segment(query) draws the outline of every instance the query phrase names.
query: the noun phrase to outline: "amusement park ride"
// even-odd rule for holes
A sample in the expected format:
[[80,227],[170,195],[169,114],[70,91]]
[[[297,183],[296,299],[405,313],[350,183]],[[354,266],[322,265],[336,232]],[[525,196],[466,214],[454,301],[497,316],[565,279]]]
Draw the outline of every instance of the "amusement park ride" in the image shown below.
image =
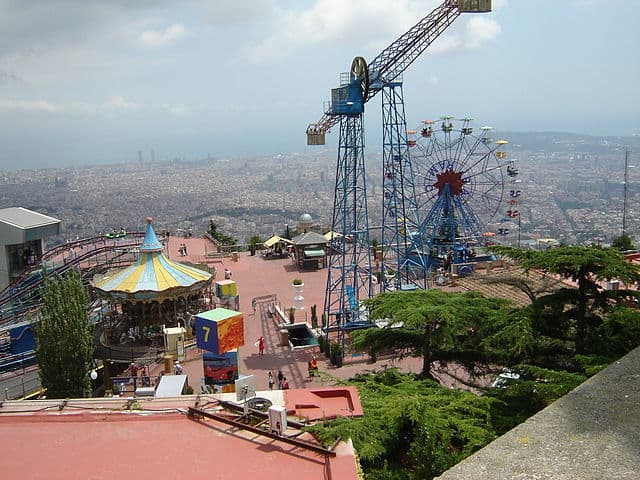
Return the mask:
[[[433,121],[423,121],[420,129],[408,131],[408,143],[417,187],[416,196],[420,222],[416,233],[422,240],[429,273],[436,267],[458,274],[472,273],[474,262],[491,259],[480,250],[495,235],[508,236],[513,229],[508,225],[520,218],[517,206],[521,192],[517,187],[519,183],[517,161],[507,158],[506,146],[508,142],[504,140],[493,142],[490,135],[491,127],[482,127],[478,136],[474,135],[471,118],[455,119],[445,115],[437,127]],[[505,192],[508,188],[509,192],[508,210],[505,218],[501,219],[496,233],[483,230],[504,205]]]
[[[39,292],[47,276],[61,275],[70,269],[83,265],[89,266],[83,269],[83,280],[87,282],[96,272],[102,269],[128,265],[132,262],[143,238],[145,232],[128,232],[124,234],[89,237],[60,245],[45,252],[39,260],[28,268],[4,289],[0,291],[0,372],[30,365],[35,363],[35,341],[32,324],[37,321],[42,303],[42,299]],[[82,252],[71,257],[67,255],[69,251]]]
[[[476,138],[469,119],[463,119],[460,129],[454,129],[453,117],[444,117],[439,128],[426,120],[419,132],[407,131],[402,86],[402,74],[453,22],[462,13],[491,12],[491,0],[446,0],[395,41],[368,64],[362,56],[354,59],[349,73],[342,74],[340,87],[332,89],[331,99],[321,119],[307,128],[307,144],[324,146],[326,132],[339,122],[340,128],[334,200],[331,230],[339,233],[332,241],[333,254],[329,258],[324,310],[326,318],[325,328],[337,327],[343,340],[343,331],[370,325],[360,314],[360,300],[373,296],[377,283],[381,291],[427,289],[431,270],[449,257],[455,263],[466,262],[475,252],[472,247],[482,239],[481,223],[496,212],[502,201],[504,190],[503,167],[506,161],[505,142],[492,143],[486,126]],[[372,273],[365,175],[363,121],[364,105],[382,91],[383,135],[383,160],[382,257],[379,279]],[[515,206],[520,193],[515,184],[509,189],[512,206],[507,215],[511,221],[520,215]],[[510,163],[506,173],[511,178],[517,176],[517,167]],[[508,234],[509,228],[503,227],[502,234]]]

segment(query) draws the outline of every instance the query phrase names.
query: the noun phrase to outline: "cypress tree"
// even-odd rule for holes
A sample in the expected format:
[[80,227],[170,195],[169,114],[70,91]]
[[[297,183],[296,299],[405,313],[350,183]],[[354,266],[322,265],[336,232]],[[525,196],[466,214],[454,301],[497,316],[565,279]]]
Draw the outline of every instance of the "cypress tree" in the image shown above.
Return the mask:
[[62,276],[46,278],[41,293],[44,304],[40,321],[35,325],[36,341],[36,355],[40,369],[41,386],[47,388],[47,398],[74,398],[91,396],[89,372],[94,350],[92,330],[89,324],[88,309],[89,297],[86,289],[83,285],[80,275],[76,270],[70,270]]

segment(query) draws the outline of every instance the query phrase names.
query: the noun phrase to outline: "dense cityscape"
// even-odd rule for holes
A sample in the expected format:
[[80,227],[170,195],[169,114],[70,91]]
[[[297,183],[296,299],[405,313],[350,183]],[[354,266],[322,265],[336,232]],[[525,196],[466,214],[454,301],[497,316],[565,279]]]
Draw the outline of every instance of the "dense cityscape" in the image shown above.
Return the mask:
[[[245,244],[254,234],[267,239],[271,234],[283,232],[287,225],[295,225],[303,213],[310,213],[315,223],[330,229],[336,159],[331,151],[319,148],[301,153],[248,158],[159,161],[133,161],[129,163],[48,169],[6,171],[1,173],[0,208],[21,206],[61,219],[63,223],[63,235],[53,242],[90,236],[122,227],[130,231],[143,229],[145,217],[151,215],[156,219],[159,229],[178,230],[192,228],[197,235],[205,232],[211,219],[223,230]],[[621,232],[624,197],[624,165],[626,148],[632,151],[628,172],[627,233],[633,237],[640,222],[640,211],[634,207],[640,199],[640,183],[635,168],[639,141],[638,137],[602,138],[569,134],[533,133],[504,134],[509,141],[508,154],[519,161],[522,194],[520,242],[535,244],[536,239],[552,238],[564,243],[608,243]],[[370,152],[367,158],[367,179],[370,225],[380,225],[381,183],[380,153]],[[503,241],[515,245],[519,239],[516,228]],[[487,229],[498,228],[503,205]]]

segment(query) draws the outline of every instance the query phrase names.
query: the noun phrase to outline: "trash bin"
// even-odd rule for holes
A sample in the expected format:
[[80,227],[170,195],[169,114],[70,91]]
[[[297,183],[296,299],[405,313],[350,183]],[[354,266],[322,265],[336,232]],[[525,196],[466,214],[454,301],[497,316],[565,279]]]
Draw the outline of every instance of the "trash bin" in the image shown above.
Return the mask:
[[175,357],[174,355],[164,355],[163,357],[164,371],[163,373],[167,374],[173,372],[173,368]]
[[237,262],[238,262],[238,252],[232,252],[232,261]]

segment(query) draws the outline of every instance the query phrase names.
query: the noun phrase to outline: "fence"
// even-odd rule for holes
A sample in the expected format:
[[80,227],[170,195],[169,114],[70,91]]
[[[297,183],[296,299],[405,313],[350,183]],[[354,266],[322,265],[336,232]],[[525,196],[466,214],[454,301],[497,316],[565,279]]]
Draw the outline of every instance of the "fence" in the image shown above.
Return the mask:
[[23,398],[42,389],[39,376],[37,370],[28,376],[25,371],[17,372],[12,372],[15,374],[5,375],[2,378],[3,392],[2,393],[4,400],[14,400]]
[[129,393],[132,394],[140,387],[156,387],[160,380],[161,376],[119,376],[117,377],[111,377],[112,390],[114,393],[125,394]]

